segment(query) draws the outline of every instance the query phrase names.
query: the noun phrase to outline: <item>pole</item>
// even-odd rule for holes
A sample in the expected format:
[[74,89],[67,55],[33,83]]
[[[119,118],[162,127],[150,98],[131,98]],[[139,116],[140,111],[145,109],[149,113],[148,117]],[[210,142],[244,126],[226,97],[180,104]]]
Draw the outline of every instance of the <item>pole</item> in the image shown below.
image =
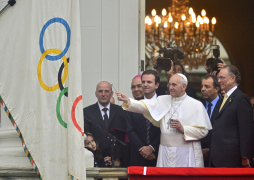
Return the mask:
[[1,16],[1,14],[9,5],[12,6],[16,3],[16,0],[9,0],[7,4],[1,9],[0,14]]

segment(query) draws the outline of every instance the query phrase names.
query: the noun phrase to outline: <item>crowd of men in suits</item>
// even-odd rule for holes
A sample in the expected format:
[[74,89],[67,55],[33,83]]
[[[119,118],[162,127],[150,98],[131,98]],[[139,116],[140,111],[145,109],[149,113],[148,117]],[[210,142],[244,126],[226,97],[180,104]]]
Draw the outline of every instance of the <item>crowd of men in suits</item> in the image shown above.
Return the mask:
[[[201,91],[203,98],[203,103],[211,122],[213,128],[201,142],[205,167],[251,167],[254,150],[254,127],[253,104],[247,95],[242,92],[239,88],[241,78],[240,73],[236,67],[231,65],[220,66],[217,76],[212,72],[204,77],[201,84]],[[97,141],[104,157],[113,155],[115,160],[114,167],[140,166],[156,166],[157,159],[160,141],[160,129],[154,125],[141,114],[125,111],[119,106],[111,103],[110,100],[113,95],[111,84],[105,80],[97,84],[95,94],[99,102],[84,108],[84,131],[91,133]],[[131,82],[131,88],[133,96],[136,100],[147,99],[152,99],[162,95],[171,94],[166,86],[160,86],[160,75],[155,70],[145,70],[142,75],[138,75],[133,78]],[[173,73],[180,73],[185,74],[184,67],[180,64],[172,65],[172,69],[166,75],[168,81]],[[190,97],[197,98],[193,88],[187,86],[186,92]],[[115,146],[112,149],[112,135],[127,144],[123,147],[118,141],[114,142]],[[221,93],[222,91],[226,94]]]

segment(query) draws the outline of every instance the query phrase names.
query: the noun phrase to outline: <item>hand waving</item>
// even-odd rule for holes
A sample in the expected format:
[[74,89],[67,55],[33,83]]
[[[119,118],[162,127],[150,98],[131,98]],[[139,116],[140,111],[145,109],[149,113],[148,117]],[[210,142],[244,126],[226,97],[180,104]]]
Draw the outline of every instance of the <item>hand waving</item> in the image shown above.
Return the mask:
[[129,102],[129,98],[124,94],[119,92],[116,92],[118,100],[121,101],[122,101],[127,104]]

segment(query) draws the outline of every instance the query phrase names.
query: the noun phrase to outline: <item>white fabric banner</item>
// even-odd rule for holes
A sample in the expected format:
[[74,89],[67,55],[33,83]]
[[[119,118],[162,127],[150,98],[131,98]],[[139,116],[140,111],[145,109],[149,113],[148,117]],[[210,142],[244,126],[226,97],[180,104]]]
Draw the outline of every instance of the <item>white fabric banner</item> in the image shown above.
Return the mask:
[[69,178],[82,180],[86,178],[84,151],[83,110],[81,83],[81,42],[80,23],[79,0],[17,0],[17,3],[12,7],[8,7],[0,16],[0,95],[8,108],[14,120],[22,135],[24,142],[23,148],[28,151],[32,159],[31,163],[40,174],[41,178],[45,180],[50,180],[55,179],[64,180]]

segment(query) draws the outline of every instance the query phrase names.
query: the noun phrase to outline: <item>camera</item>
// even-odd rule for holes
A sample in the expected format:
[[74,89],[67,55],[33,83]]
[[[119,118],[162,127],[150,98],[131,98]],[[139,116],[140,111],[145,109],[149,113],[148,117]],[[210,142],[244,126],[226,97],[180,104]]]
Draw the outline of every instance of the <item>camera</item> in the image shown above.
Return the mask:
[[218,63],[222,63],[221,59],[219,58],[220,54],[220,46],[218,45],[211,45],[211,49],[213,50],[213,54],[214,58],[211,58],[207,59],[206,64],[206,65],[210,70],[211,72],[216,71],[217,71],[218,74],[218,66],[217,68]]
[[170,41],[168,45],[166,47],[162,48],[158,51],[161,54],[163,54],[163,57],[158,58],[157,61],[157,66],[153,69],[169,71],[171,68],[171,61],[169,60],[173,60],[174,63],[176,63],[180,61],[180,60],[184,58],[184,52],[182,48],[176,47],[174,46],[176,46],[174,42]]

